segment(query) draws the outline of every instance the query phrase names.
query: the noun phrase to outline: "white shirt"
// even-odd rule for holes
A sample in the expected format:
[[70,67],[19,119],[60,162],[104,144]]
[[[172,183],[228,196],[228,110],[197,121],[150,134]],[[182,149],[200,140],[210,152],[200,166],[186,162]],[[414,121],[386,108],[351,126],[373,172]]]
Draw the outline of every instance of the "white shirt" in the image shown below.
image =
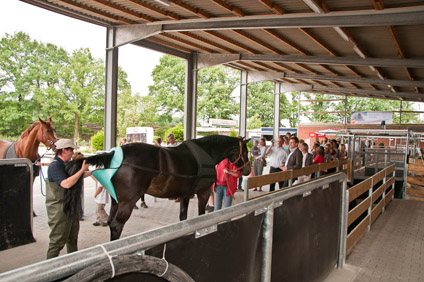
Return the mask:
[[105,188],[102,187],[102,191],[96,196],[95,201],[96,203],[101,204],[105,204],[109,203],[109,195]]
[[290,153],[285,161],[285,165],[287,168],[288,161],[291,155],[292,155],[296,148],[292,148],[294,149],[290,149]]
[[260,146],[259,149],[259,155],[255,156],[255,159],[265,158],[266,146]]
[[307,151],[306,153],[302,153],[303,157],[302,162],[302,168],[306,166],[305,165],[306,159],[308,155]]
[[281,147],[280,148],[276,147],[272,147],[269,153],[270,157],[271,155],[270,166],[273,167],[279,168],[286,160],[288,156],[288,151]]

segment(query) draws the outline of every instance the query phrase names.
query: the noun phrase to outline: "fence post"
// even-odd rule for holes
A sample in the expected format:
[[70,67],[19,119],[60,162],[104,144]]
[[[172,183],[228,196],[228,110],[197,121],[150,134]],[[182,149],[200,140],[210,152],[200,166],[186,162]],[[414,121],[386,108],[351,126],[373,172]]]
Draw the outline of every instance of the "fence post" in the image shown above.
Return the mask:
[[347,229],[348,216],[349,198],[349,193],[347,189],[347,180],[346,177],[343,181],[341,197],[340,221],[339,238],[339,246],[337,266],[338,269],[342,269],[344,265],[346,254]]
[[369,232],[372,224],[372,210],[373,200],[372,196],[374,183],[373,182],[373,177],[371,177],[371,185],[368,191],[368,196],[369,196],[371,200],[370,202],[370,206],[368,208],[369,219],[369,223],[367,227],[367,232]]
[[262,265],[261,278],[261,282],[267,282],[271,281],[272,263],[273,234],[274,210],[274,205],[272,202],[268,207],[264,217],[263,226],[263,233],[262,256]]
[[288,185],[288,187],[291,187],[293,183],[293,169],[291,169],[290,172],[290,177]]
[[243,200],[244,202],[248,201],[248,197],[249,197],[248,193],[249,193],[248,189],[248,185],[249,177],[247,177],[246,181],[243,181],[242,183],[242,187],[244,190],[243,196]]
[[387,166],[384,170],[385,177],[384,175],[383,181],[384,189],[382,195],[382,200],[383,202],[382,213],[386,212],[385,211],[385,203],[386,187],[387,189],[386,185],[387,171]]

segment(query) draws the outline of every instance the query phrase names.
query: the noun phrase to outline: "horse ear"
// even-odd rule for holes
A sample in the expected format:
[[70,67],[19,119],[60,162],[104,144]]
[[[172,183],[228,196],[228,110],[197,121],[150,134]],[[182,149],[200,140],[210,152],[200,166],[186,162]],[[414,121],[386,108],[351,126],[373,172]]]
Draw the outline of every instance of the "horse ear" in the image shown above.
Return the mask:
[[43,121],[40,117],[38,118],[40,123],[45,124],[47,122]]
[[251,138],[244,140],[243,143],[246,144],[250,142]]

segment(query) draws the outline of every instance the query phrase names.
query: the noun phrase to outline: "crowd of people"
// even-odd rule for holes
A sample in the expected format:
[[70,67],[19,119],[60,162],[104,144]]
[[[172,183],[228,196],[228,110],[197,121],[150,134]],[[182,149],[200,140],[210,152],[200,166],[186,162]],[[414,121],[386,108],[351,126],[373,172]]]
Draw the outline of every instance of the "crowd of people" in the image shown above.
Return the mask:
[[[337,160],[343,160],[347,158],[346,146],[342,144],[340,139],[330,139],[326,138],[321,141],[313,143],[312,147],[309,151],[309,145],[303,140],[296,137],[288,132],[286,135],[278,137],[276,144],[273,139],[268,149],[265,145],[266,141],[264,137],[259,140],[255,140],[252,148],[253,170],[253,175],[258,176],[263,174],[263,170],[266,165],[266,155],[270,156],[269,169],[269,173],[272,173],[294,169],[298,169],[315,164],[330,162]],[[299,183],[310,180],[313,175],[308,175],[297,178],[295,183]],[[288,181],[284,181],[278,183],[280,189],[288,186]],[[269,191],[274,191],[276,183],[271,183]],[[262,187],[257,187],[253,191],[262,191]]]

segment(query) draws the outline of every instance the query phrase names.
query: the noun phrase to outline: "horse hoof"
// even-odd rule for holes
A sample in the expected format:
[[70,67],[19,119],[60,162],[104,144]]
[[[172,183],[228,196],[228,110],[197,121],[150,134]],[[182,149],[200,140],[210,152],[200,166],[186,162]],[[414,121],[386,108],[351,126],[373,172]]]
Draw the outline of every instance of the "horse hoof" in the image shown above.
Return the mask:
[[138,209],[138,208],[135,204],[133,208],[134,209]]
[[148,207],[145,202],[141,202],[140,207],[143,208],[148,208]]

